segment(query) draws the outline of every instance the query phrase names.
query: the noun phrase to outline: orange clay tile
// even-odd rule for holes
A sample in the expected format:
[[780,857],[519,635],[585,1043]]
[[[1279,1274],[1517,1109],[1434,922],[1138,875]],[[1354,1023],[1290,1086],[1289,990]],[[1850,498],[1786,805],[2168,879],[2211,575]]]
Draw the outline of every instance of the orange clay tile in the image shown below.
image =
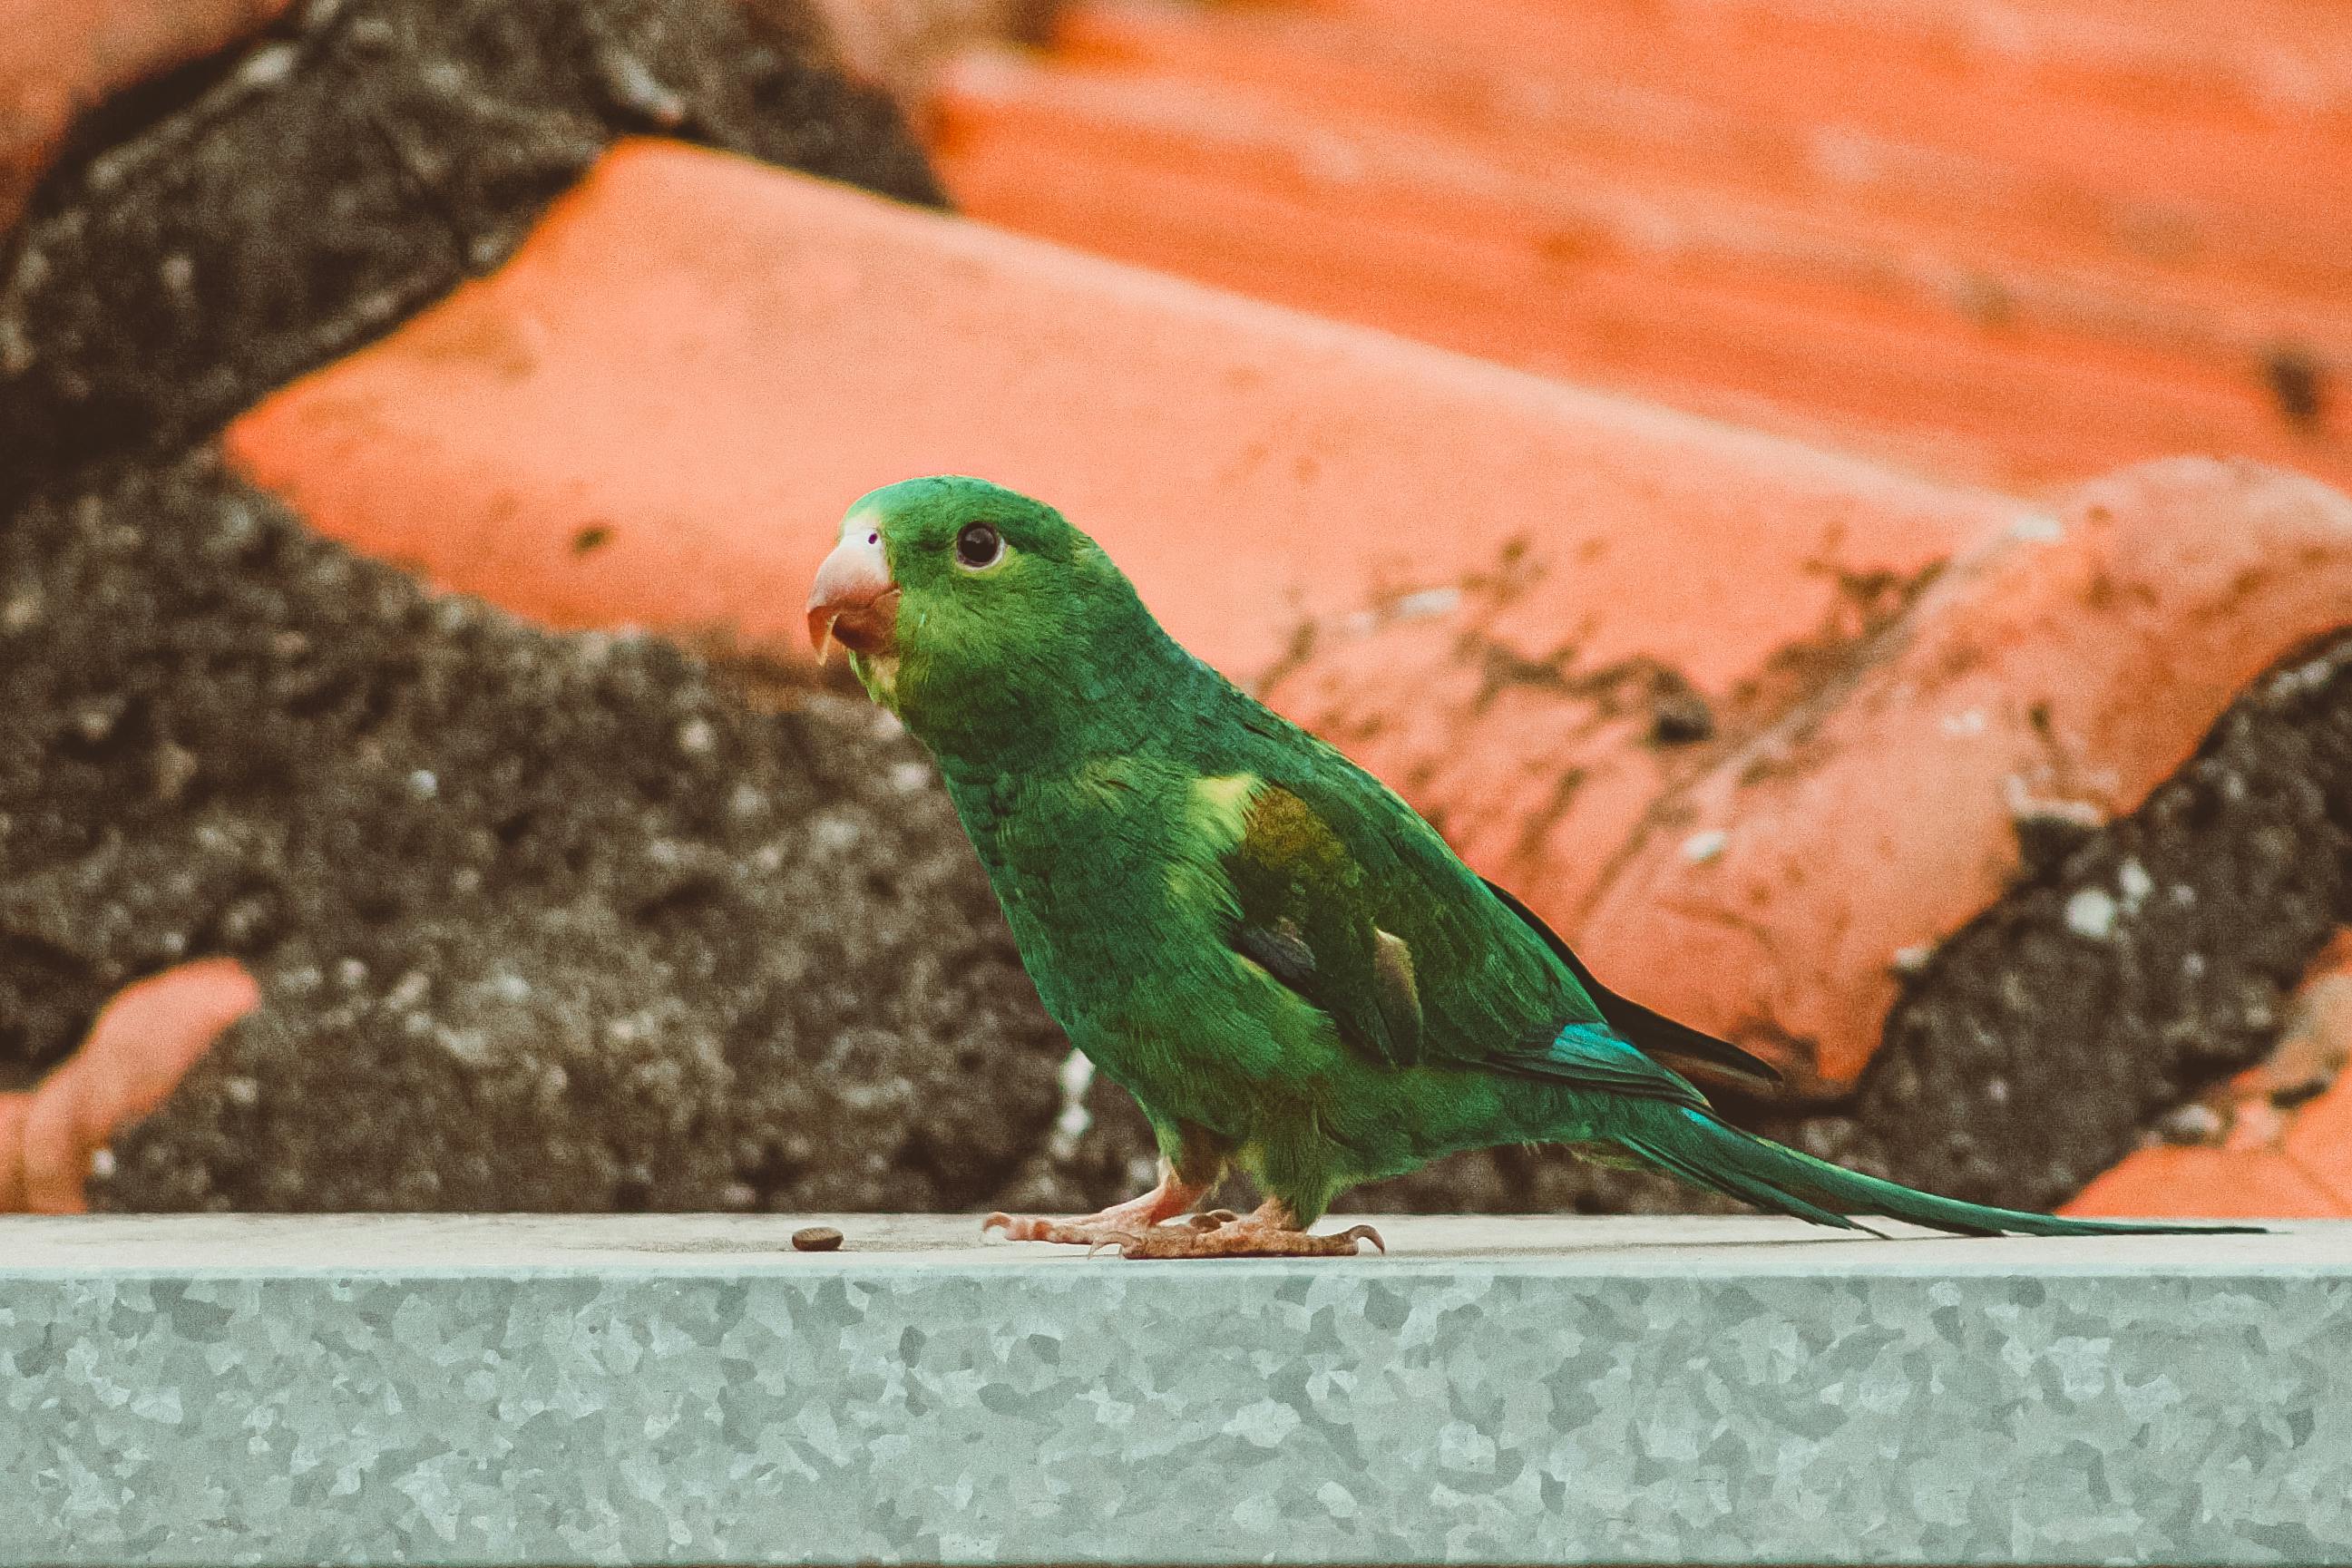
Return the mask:
[[[1735,107],[1706,101],[1702,85],[1676,77],[1645,87],[1591,68],[1577,51],[1486,62],[1453,33],[1360,26],[1290,5],[1213,12],[1136,0],[1095,0],[1066,12],[1055,55],[1025,73],[993,73],[1066,82],[1076,94],[1124,82],[1148,113],[1167,80],[1186,83],[1206,107],[1230,116],[1237,104],[1263,103],[1313,119],[1333,152],[1356,131],[1393,138],[1416,133],[1487,160],[1497,172],[1554,173],[1558,184],[1673,195],[1704,190],[1770,214],[1801,236],[1843,236],[1847,248],[1875,249],[1878,268],[1921,289],[1952,292],[1958,270],[1973,269],[2010,312],[2046,312],[2120,329],[2226,334],[2268,297],[2274,329],[2293,306],[2338,299],[2351,273],[2352,201],[2325,189],[2298,204],[2244,174],[2266,161],[2251,152],[2225,202],[2165,195],[2168,219],[2194,232],[2194,245],[2151,246],[2134,201],[1970,145],[1937,147],[1855,132],[1801,93]],[[2302,120],[2273,124],[2273,158],[2311,159],[2313,126]],[[2193,122],[2163,129],[2174,138],[2198,134]],[[948,81],[950,129],[961,73]],[[1656,214],[1663,225],[1677,216],[1670,201]]]
[[[2062,434],[2048,451],[2016,455],[2007,444],[1946,414],[1933,423],[1885,415],[1886,377],[1918,379],[1918,368],[1880,345],[1861,344],[1842,358],[1865,368],[1859,386],[1842,378],[1831,340],[1811,335],[1819,323],[1691,290],[1660,311],[1666,291],[1639,272],[1581,256],[1570,278],[1541,254],[1501,255],[1491,237],[1385,214],[1372,235],[1351,209],[1331,210],[1292,191],[1248,185],[1195,151],[1178,168],[1129,165],[1097,141],[1053,154],[1068,176],[1039,180],[1040,157],[993,136],[982,147],[945,148],[939,160],[964,207],[991,221],[1288,306],[1401,333],[1425,342],[1758,428],[1979,483],[2003,483],[2021,463],[2039,469],[2083,462],[2080,440]],[[2005,421],[2016,400],[2004,392],[1993,405]],[[1139,204],[1123,193],[1150,188],[1152,201]],[[1851,338],[1847,323],[1832,321],[1828,333]]]
[[[2193,0],[1909,0],[1906,5],[1859,6],[1838,0],[1590,0],[1576,10],[1587,26],[1622,17],[1648,26],[1659,45],[1694,37],[1757,52],[1842,49],[1902,60],[1927,78],[2010,101],[2027,91],[2083,101],[2219,114],[2235,112],[2258,120],[2339,111],[2352,102],[2352,30],[2342,9],[2321,0],[2252,0],[2225,7]],[[1303,9],[1409,26],[1448,28],[1460,13],[1450,5],[1412,0],[1300,0]],[[1500,0],[1480,16],[1543,16],[1545,0]]]
[[[1935,944],[1999,896],[2019,860],[2011,820],[2021,806],[2050,801],[2110,815],[2128,810],[2184,760],[2239,689],[2305,640],[2352,622],[2352,501],[2311,481],[2250,465],[2183,458],[2128,471],[2085,487],[2052,520],[2015,531],[1948,571],[1876,646],[1791,716],[1740,744],[1704,776],[1652,806],[1608,881],[1578,921],[1590,962],[1611,983],[1783,1060],[1814,1087],[1850,1084],[1870,1055],[1895,991],[1895,955]],[[1535,851],[1565,857],[1578,847],[1548,836]]]
[[26,1092],[0,1092],[0,1214],[22,1212],[26,1209],[26,1186],[24,1128],[32,1096]]
[[[2045,31],[2037,52],[2026,10],[1969,0],[1944,9],[1960,26],[1937,40],[1903,27],[1841,25],[1866,11],[1885,19],[1908,7],[1836,5],[1832,0],[1790,7],[1769,1],[1657,5],[1617,0],[1564,10],[1548,0],[1344,0],[1328,9],[1369,25],[1444,32],[1463,54],[1530,74],[1544,61],[1634,87],[1663,87],[1747,114],[1784,113],[1794,104],[1860,143],[1877,139],[1958,150],[2042,170],[2076,186],[2138,199],[2158,217],[2183,196],[2250,205],[2340,211],[2344,197],[2313,144],[2342,143],[2352,128],[2352,36],[2315,6],[2259,45],[2274,82],[2260,101],[2181,90],[2179,82],[2153,93],[2108,93],[2063,76],[2067,46]],[[2200,40],[2174,56],[2190,81],[2217,84],[2223,50]],[[2110,16],[2116,34],[2148,37],[2186,34],[2176,20],[2133,23]],[[2032,51],[2059,70],[2020,68]],[[1968,31],[1978,47],[1954,47]]]
[[[1525,138],[1462,135],[1291,104],[1209,78],[1073,71],[992,55],[966,62],[936,104],[935,155],[957,201],[974,214],[1076,245],[1535,369],[1809,435],[1816,424],[1855,450],[1916,454],[1941,470],[2011,485],[2078,478],[2121,463],[2181,450],[2228,450],[2352,479],[2352,418],[2323,402],[2307,429],[2282,417],[2262,371],[2266,345],[2295,337],[2324,364],[2352,361],[2352,324],[2339,290],[2295,296],[2241,277],[2206,284],[2119,263],[2056,259],[1967,225],[1935,235],[1867,212],[1846,218],[1815,194],[1730,190],[1636,159],[1622,168]],[[1954,463],[1934,462],[1935,443],[1958,447]]]
[[2284,1155],[2298,1168],[2330,1193],[2340,1213],[2352,1217],[2352,1073],[2340,1076],[2329,1090],[2297,1111],[2284,1137]]
[[83,1046],[27,1092],[0,1095],[0,1212],[79,1213],[86,1208],[84,1191],[93,1155],[122,1128],[159,1106],[223,1030],[259,1005],[255,982],[235,960],[217,957],[184,965],[124,988],[100,1013]]
[[2330,1191],[2282,1153],[2230,1151],[2204,1146],[2155,1145],[2138,1150],[2096,1178],[2062,1209],[2069,1215],[2125,1218],[2153,1217],[2227,1219],[2332,1218],[2352,1217],[2352,1203]]
[[[1851,461],[1563,387],[1374,333],[1332,325],[706,152],[646,141],[620,147],[555,207],[514,260],[372,347],[277,395],[227,432],[233,458],[333,537],[562,626],[638,624],[801,657],[804,588],[845,505],[869,486],[925,471],[973,471],[1049,498],[1105,540],[1178,637],[1241,678],[1268,671],[1305,622],[1494,570],[1515,539],[1534,545],[1563,626],[1594,659],[1666,660],[1712,691],[1754,679],[1790,640],[1812,635],[1838,601],[1840,575],[1915,575],[2025,516],[2012,502],[1907,480]],[[1401,716],[1421,694],[1395,689]]]
[[2283,1145],[2287,1156],[2330,1190],[2347,1214],[2352,1214],[2352,1071],[2345,1071],[2352,1053],[2352,931],[2340,934],[2297,993],[2289,1028],[2301,1050],[2296,1059],[2313,1070],[2334,1072],[2334,1082],[2322,1094],[2294,1111]]
[[0,232],[5,231],[77,115],[113,93],[221,48],[257,30],[285,7],[288,0],[0,0],[0,30],[8,41],[0,54]]
[[832,51],[852,73],[908,95],[917,93],[923,79],[943,57],[982,39],[1019,37],[1032,28],[1042,8],[1033,0],[738,0],[741,4],[766,14],[789,33],[805,33],[812,9],[828,37]]

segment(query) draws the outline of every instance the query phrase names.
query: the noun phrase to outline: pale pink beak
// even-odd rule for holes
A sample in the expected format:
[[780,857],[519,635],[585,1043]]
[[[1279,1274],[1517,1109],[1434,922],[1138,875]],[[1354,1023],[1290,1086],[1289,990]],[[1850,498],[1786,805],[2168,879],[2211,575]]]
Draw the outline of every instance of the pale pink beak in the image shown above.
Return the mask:
[[807,604],[808,632],[823,664],[835,641],[862,654],[895,653],[899,590],[890,575],[877,529],[852,528],[819,567]]

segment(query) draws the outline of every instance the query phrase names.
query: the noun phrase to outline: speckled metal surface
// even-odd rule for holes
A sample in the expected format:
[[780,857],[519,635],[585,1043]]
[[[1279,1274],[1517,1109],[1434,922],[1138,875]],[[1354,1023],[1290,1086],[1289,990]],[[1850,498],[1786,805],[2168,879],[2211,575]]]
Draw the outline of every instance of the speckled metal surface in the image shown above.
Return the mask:
[[972,1221],[845,1217],[843,1252],[793,1253],[793,1218],[0,1221],[0,1563],[2342,1563],[2352,1562],[2352,1226],[2302,1225],[2276,1237],[2099,1241],[1845,1241],[1772,1220],[1381,1220],[1394,1254],[1348,1260],[1140,1263],[971,1242]]

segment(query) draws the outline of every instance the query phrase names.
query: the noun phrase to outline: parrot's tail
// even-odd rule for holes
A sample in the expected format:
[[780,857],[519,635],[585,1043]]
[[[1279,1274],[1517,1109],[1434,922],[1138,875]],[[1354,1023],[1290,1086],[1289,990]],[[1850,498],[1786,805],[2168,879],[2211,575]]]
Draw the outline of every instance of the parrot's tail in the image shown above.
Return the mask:
[[2155,1223],[2074,1218],[1990,1207],[1943,1197],[1850,1170],[1733,1127],[1704,1110],[1663,1100],[1624,1105],[1625,1124],[1613,1134],[1615,1141],[1641,1158],[1685,1180],[1764,1209],[1836,1228],[1870,1230],[1848,1217],[1852,1213],[1880,1215],[1908,1223],[1966,1235],[2079,1236],[2149,1233],[2262,1233],[2260,1226]]

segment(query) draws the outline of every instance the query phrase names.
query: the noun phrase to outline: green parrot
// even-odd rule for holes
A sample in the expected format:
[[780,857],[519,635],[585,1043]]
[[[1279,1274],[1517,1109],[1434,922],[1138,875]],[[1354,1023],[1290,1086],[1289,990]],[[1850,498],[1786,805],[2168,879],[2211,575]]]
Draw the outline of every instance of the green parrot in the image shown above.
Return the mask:
[[[1562,1143],[1598,1158],[1654,1167],[1762,1209],[1855,1230],[1854,1210],[1953,1232],[2071,1235],[2218,1228],[2072,1219],[1953,1201],[1851,1171],[1729,1126],[1675,1064],[1770,1081],[1772,1070],[1748,1053],[1614,996],[1525,904],[1469,870],[1415,811],[1337,750],[1246,695],[1167,636],[1102,549],[1048,506],[975,478],[940,476],[887,486],[856,502],[815,580],[807,617],[821,654],[842,643],[862,685],[930,750],[1046,1009],[1095,1065],[1134,1096],[1157,1135],[1160,1179],[1149,1194],[1083,1218],[989,1216],[1012,1239],[1116,1247],[1128,1257],[1353,1254],[1371,1228],[1309,1233],[1339,1192],[1467,1149],[1507,1144]],[[1230,1168],[1247,1174],[1265,1198],[1252,1215],[1187,1216]]]

